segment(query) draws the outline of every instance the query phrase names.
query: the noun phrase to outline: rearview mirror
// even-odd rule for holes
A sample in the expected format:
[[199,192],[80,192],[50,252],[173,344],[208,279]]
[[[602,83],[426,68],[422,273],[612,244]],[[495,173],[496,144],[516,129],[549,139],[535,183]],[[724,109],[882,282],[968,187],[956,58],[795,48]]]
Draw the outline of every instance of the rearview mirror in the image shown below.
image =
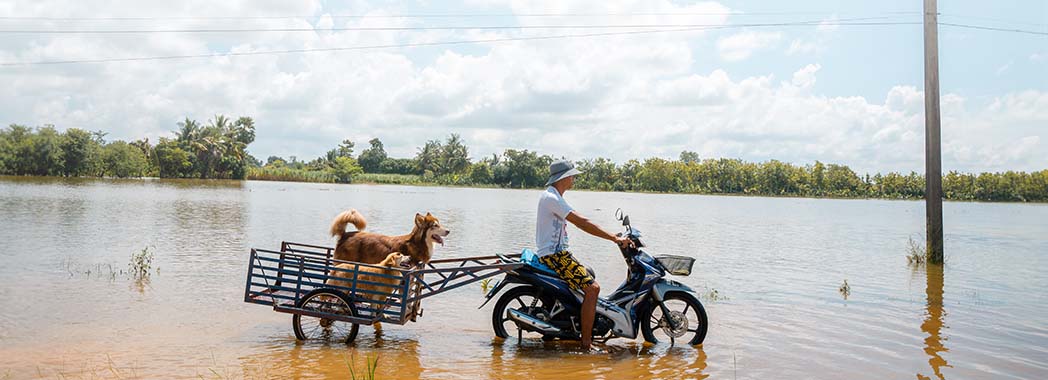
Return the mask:
[[630,224],[629,216],[624,216],[622,220],[623,222],[623,226],[629,226]]

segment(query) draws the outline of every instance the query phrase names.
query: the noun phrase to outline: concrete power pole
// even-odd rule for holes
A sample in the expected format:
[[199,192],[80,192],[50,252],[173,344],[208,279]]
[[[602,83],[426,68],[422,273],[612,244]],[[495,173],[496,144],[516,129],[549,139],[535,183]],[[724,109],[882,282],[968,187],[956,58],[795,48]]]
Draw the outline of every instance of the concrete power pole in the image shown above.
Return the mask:
[[937,0],[924,0],[924,67],[925,85],[924,89],[925,109],[926,143],[926,187],[925,191],[926,205],[926,214],[927,248],[928,260],[933,263],[943,263],[942,183],[939,83],[937,28]]

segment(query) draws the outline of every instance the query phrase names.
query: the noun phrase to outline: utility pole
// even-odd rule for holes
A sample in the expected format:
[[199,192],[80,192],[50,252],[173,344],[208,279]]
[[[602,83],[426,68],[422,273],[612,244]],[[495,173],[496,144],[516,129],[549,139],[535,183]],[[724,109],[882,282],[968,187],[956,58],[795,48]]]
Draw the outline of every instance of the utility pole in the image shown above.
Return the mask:
[[942,183],[939,84],[937,29],[937,0],[924,0],[924,74],[925,78],[924,95],[925,102],[926,152],[926,187],[925,191],[926,205],[926,223],[927,239],[926,243],[928,259],[931,263],[943,263]]

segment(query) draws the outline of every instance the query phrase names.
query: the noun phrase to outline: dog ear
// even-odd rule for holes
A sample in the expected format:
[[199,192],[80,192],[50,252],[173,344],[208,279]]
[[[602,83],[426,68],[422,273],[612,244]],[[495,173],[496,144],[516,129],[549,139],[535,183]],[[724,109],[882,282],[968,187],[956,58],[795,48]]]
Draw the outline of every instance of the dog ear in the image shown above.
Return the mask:
[[415,221],[416,225],[420,227],[423,225],[425,219],[424,218],[421,214],[417,213],[416,212]]

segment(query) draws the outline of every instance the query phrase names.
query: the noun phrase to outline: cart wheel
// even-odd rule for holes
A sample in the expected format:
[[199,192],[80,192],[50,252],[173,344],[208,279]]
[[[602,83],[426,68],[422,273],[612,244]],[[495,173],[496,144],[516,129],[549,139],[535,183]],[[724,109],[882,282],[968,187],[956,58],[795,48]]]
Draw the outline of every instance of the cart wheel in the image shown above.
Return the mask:
[[[342,341],[348,344],[354,340],[359,330],[359,324],[297,314],[294,314],[292,319],[294,331],[297,339],[307,341],[315,340]],[[347,316],[359,316],[354,305],[343,293],[329,289],[315,289],[302,298],[296,306],[303,309]]]

